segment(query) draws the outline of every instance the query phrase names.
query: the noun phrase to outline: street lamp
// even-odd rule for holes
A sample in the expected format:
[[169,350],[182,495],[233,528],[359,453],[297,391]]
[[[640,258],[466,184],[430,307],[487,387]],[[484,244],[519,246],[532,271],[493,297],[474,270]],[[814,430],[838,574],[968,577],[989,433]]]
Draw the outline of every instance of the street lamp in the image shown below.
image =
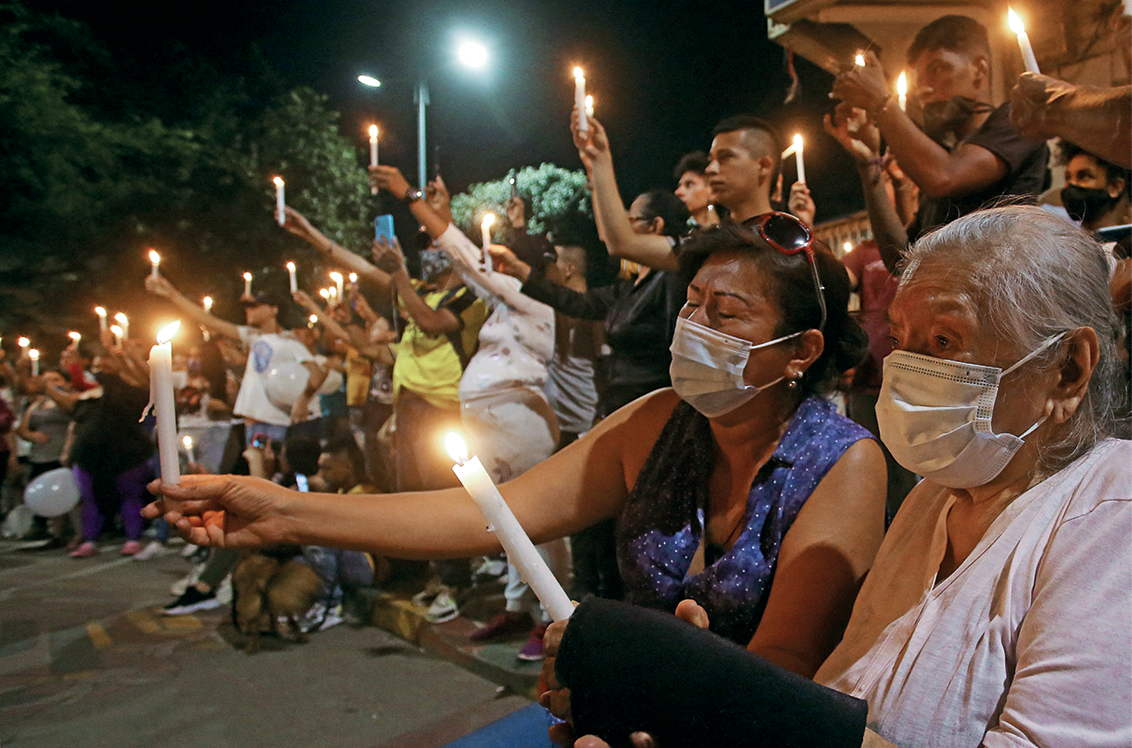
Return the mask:
[[[426,75],[419,78],[415,97],[418,119],[418,188],[423,189],[427,181],[426,113],[430,101]],[[488,63],[489,52],[486,46],[471,40],[464,40],[457,49],[457,58],[466,68],[481,69]],[[380,87],[382,82],[371,76],[363,74],[357,76],[357,80],[364,85],[375,88]]]

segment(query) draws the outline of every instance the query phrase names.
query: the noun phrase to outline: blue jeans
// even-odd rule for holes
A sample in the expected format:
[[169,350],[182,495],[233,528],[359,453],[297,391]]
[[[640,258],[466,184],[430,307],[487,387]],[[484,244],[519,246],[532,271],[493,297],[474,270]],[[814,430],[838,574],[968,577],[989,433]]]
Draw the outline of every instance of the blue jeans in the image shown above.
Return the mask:
[[322,583],[323,591],[322,599],[329,608],[342,602],[343,589],[354,589],[372,584],[373,580],[373,567],[366,553],[317,546],[302,546],[303,559],[318,576]]

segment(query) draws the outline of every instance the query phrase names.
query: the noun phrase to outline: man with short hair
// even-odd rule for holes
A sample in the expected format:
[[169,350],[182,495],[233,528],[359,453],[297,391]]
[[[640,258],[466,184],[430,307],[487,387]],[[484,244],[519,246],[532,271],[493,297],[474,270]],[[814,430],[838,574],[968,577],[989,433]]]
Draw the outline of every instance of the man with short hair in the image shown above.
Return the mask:
[[884,165],[878,158],[859,165],[872,227],[887,267],[894,273],[906,246],[933,229],[1005,197],[1035,197],[1042,188],[1049,153],[1045,143],[1025,140],[1010,122],[1010,103],[995,107],[990,101],[990,48],[986,29],[972,18],[947,14],[921,29],[907,52],[907,61],[914,73],[915,93],[925,113],[922,127],[899,107],[879,63],[871,50],[865,53],[866,65],[851,67],[836,77],[831,96],[842,101],[837,110],[838,126],[846,130],[855,110],[865,110],[869,121],[852,133],[841,133],[862,141],[877,141],[883,136],[889,151],[920,190],[920,208],[908,228],[900,223],[885,194],[882,177]]
[[733,220],[740,223],[772,211],[770,196],[777,182],[781,165],[782,139],[776,128],[761,118],[746,113],[725,118],[714,128],[709,160],[705,173],[717,204],[727,208]]

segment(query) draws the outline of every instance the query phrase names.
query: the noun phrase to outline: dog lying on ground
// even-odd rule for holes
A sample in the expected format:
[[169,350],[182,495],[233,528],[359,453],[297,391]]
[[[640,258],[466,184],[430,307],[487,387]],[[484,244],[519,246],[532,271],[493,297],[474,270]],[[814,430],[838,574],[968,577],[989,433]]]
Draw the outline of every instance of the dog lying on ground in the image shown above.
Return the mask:
[[312,569],[294,558],[293,548],[251,552],[243,557],[232,574],[233,599],[232,604],[233,625],[245,636],[245,653],[252,654],[260,650],[260,634],[264,632],[274,633],[281,639],[304,643],[309,639],[300,627],[299,621],[318,599],[322,593],[322,583]]

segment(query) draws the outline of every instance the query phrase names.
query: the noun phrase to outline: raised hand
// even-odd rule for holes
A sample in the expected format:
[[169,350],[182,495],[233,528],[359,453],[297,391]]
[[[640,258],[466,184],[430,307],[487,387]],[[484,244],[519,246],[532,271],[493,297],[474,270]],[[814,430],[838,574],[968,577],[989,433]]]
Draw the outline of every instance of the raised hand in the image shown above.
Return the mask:
[[302,307],[316,313],[321,313],[321,310],[309,295],[304,290],[297,290],[291,293],[294,301]]
[[145,287],[147,291],[155,295],[165,298],[173,298],[178,293],[173,285],[163,276],[159,276],[155,277],[151,275],[146,277],[145,282]]
[[283,520],[289,492],[267,480],[242,476],[218,475],[196,476],[182,476],[180,484],[168,484],[158,479],[149,485],[150,492],[164,497],[143,508],[142,514],[151,519],[163,516],[185,540],[196,545],[242,548],[253,548],[289,542]]
[[290,206],[285,206],[285,220],[283,226],[286,230],[307,241],[313,243],[318,233],[306,217]]
[[1011,107],[1011,123],[1024,137],[1035,140],[1051,138],[1059,134],[1055,122],[1056,116],[1053,105],[1061,99],[1070,99],[1076,95],[1077,87],[1071,84],[1048,76],[1030,72],[1025,72],[1019,76],[1015,85],[1010,93]]
[[866,112],[862,109],[843,103],[837,106],[833,119],[828,113],[823,120],[824,129],[830,135],[862,165],[879,157],[880,141],[879,130],[869,122]]
[[380,240],[375,240],[372,247],[373,259],[378,268],[392,275],[405,267],[405,259],[399,241],[394,237],[391,243],[383,236]]
[[811,196],[810,190],[806,184],[801,182],[795,182],[791,188],[790,197],[787,204],[790,213],[808,226],[813,227],[816,210],[816,206]]
[[506,214],[512,227],[517,228],[523,228],[525,225],[525,206],[523,200],[518,196],[514,196],[509,199],[506,208]]
[[494,269],[517,278],[525,282],[531,271],[531,266],[522,261],[507,247],[500,245],[490,244],[488,250]]
[[872,50],[867,50],[864,54],[866,64],[862,66],[846,66],[835,78],[830,97],[841,101],[851,106],[875,114],[883,107],[890,94],[890,89],[883,68]]
[[371,186],[386,190],[398,198],[402,198],[409,189],[410,185],[397,168],[389,166],[370,166],[368,169]]
[[580,122],[576,107],[571,115],[571,129],[573,140],[586,167],[590,168],[595,159],[610,157],[610,147],[607,134],[600,122],[595,117],[588,117],[587,130],[583,131],[579,129]]

